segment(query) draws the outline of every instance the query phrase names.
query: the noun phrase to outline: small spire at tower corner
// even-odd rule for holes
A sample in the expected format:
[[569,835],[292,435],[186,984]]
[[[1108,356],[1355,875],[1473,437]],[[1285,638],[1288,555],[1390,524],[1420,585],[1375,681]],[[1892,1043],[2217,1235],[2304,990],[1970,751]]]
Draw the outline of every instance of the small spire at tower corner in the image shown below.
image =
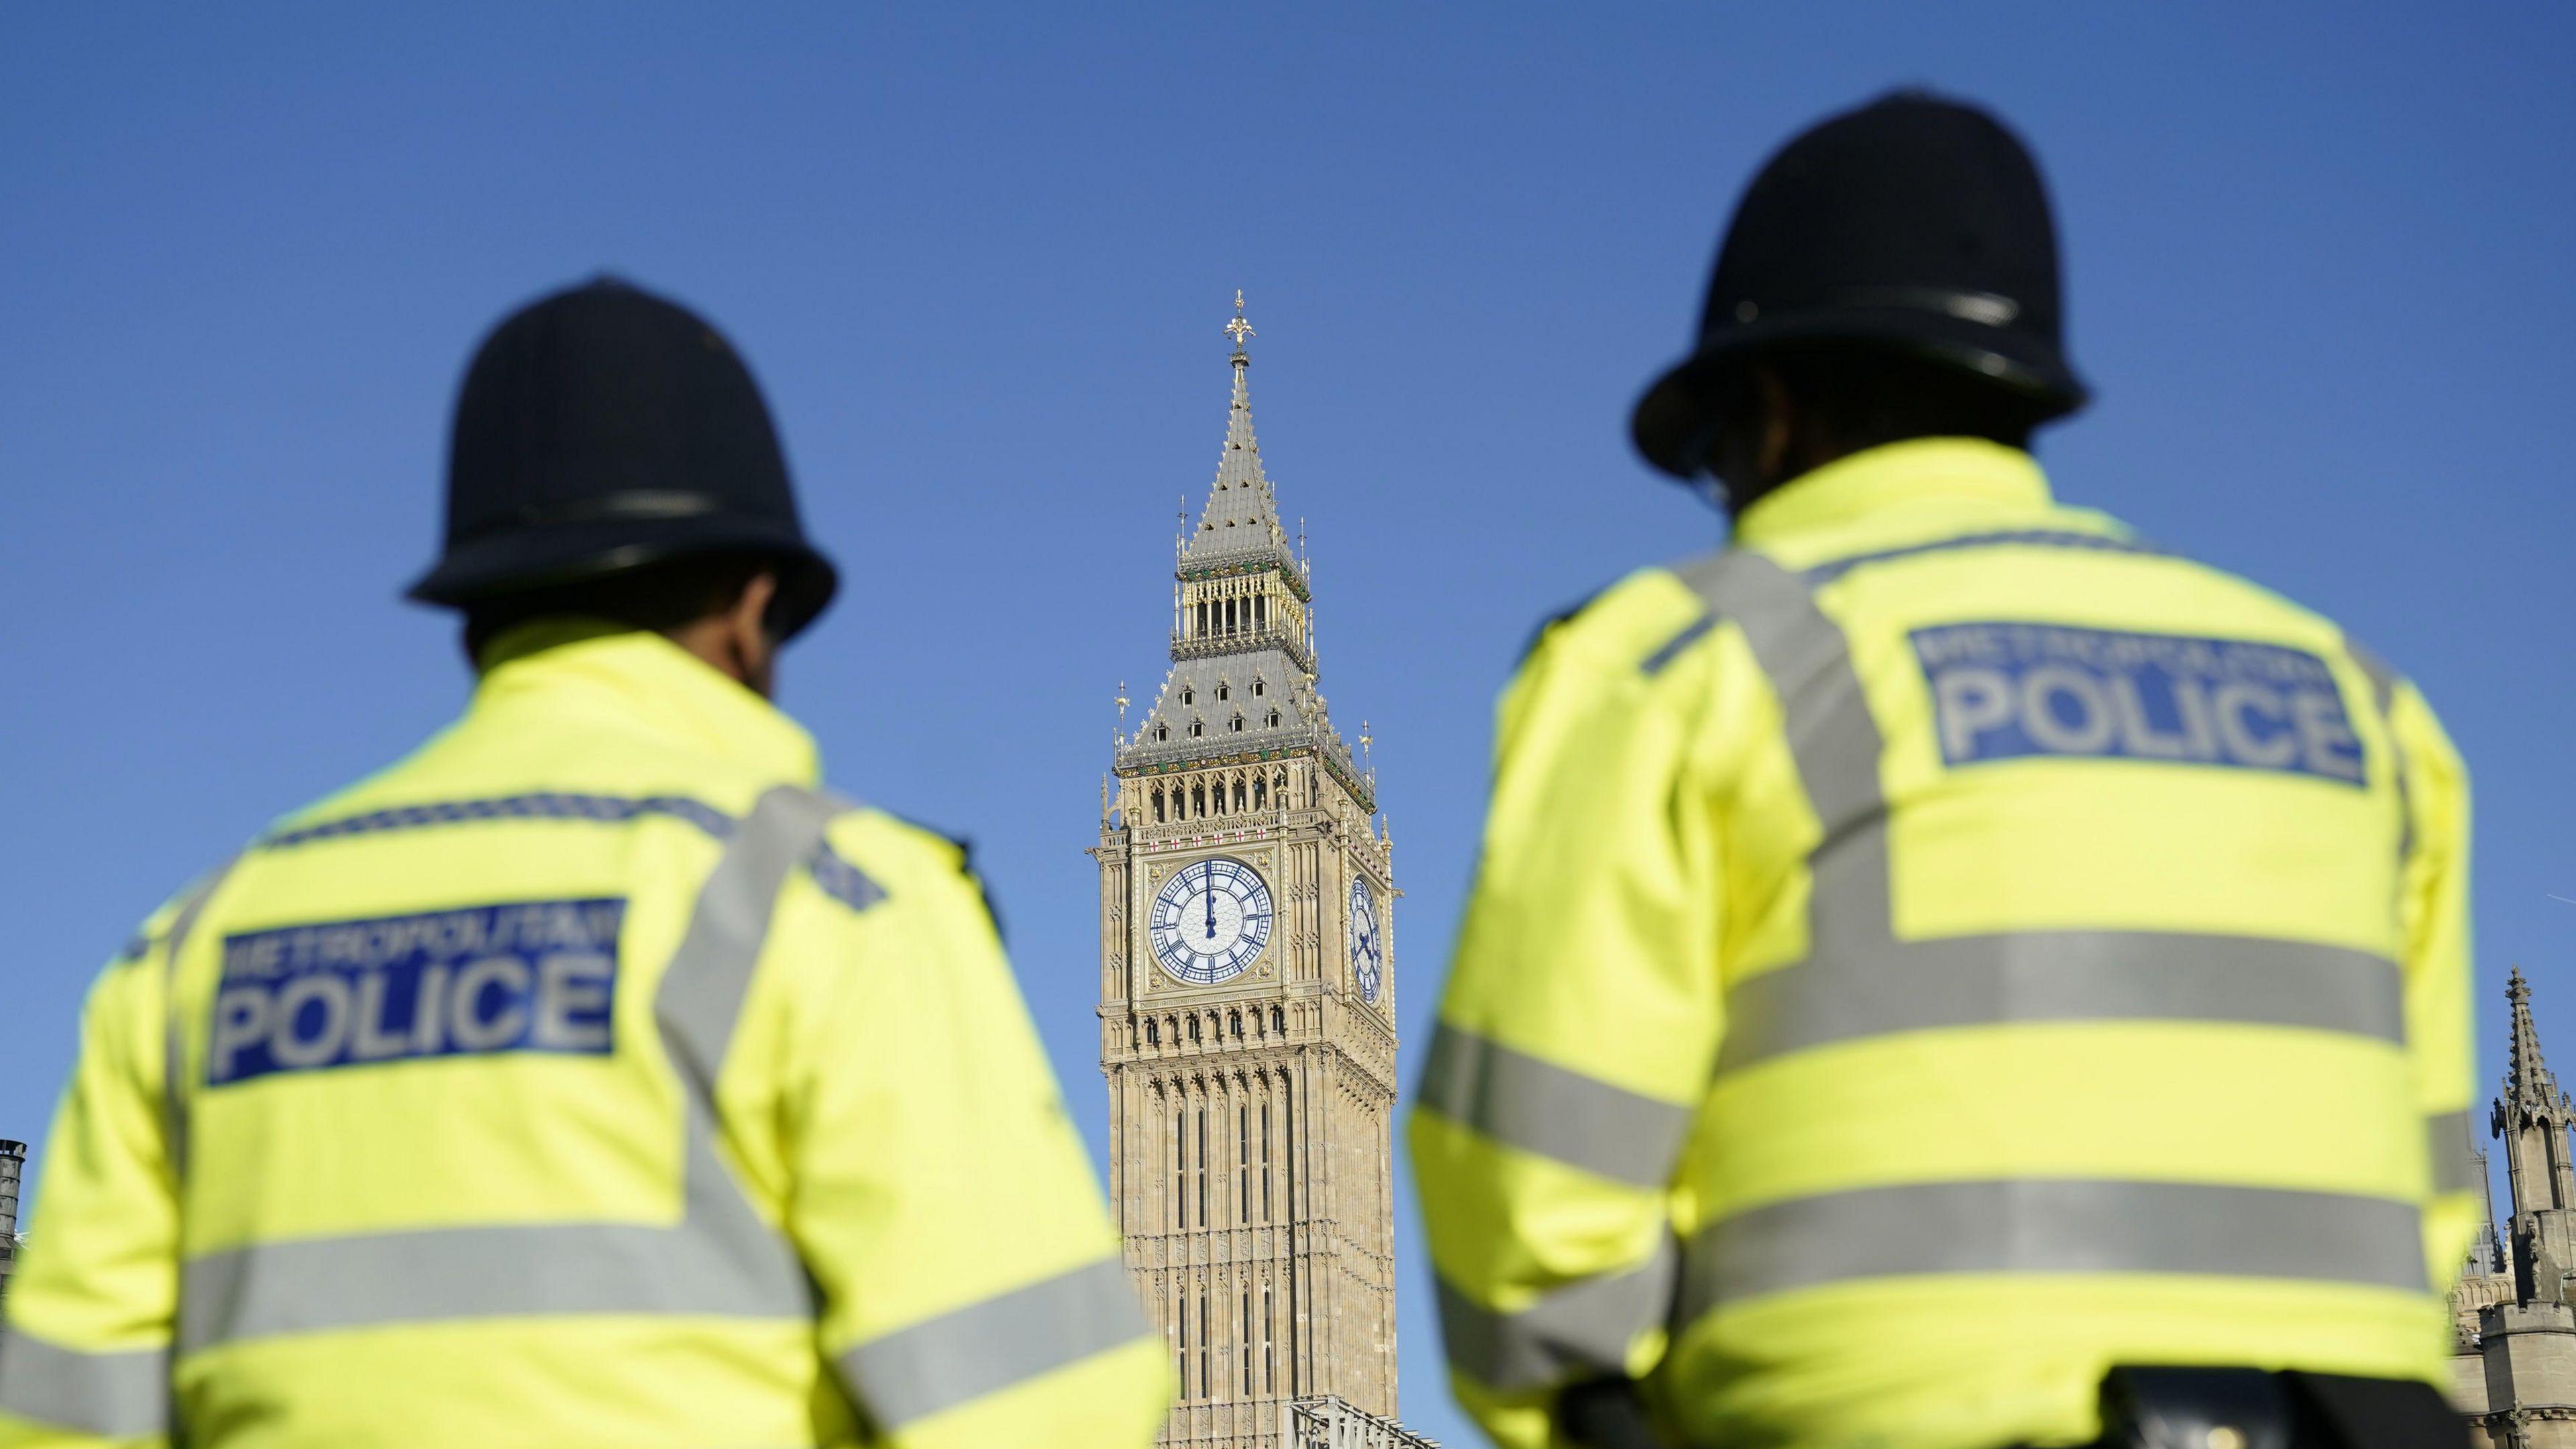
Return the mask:
[[2500,1136],[2516,1120],[2576,1121],[2576,1103],[2571,1103],[2545,1064],[2535,1022],[2530,1007],[2531,987],[2517,965],[2511,970],[2507,994],[2511,1018],[2507,1070],[2500,1097],[2493,1103],[2491,1131]]

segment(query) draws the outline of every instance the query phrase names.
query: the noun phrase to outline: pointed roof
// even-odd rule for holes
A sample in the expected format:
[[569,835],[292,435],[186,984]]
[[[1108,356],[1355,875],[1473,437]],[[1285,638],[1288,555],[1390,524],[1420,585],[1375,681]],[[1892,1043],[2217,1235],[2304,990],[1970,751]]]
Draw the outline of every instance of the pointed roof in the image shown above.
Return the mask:
[[1264,471],[1249,404],[1247,339],[1255,334],[1244,317],[1242,293],[1237,291],[1235,316],[1224,330],[1234,339],[1232,396],[1226,434],[1216,473],[1198,522],[1181,548],[1180,563],[1184,572],[1272,558],[1303,579],[1303,570],[1297,567],[1281,522],[1273,489]]
[[[1143,718],[1113,754],[1118,771],[1161,769],[1199,761],[1273,758],[1300,750],[1313,751],[1372,810],[1374,789],[1332,724],[1306,648],[1268,632],[1211,650],[1174,644],[1174,661]],[[1307,594],[1307,574],[1288,544],[1271,484],[1263,469],[1249,409],[1245,340],[1253,335],[1237,291],[1234,317],[1223,330],[1234,340],[1232,397],[1224,447],[1198,526],[1181,545],[1177,572],[1183,579],[1278,568],[1301,598]]]
[[2571,1103],[2544,1062],[2530,1005],[2531,989],[2517,966],[2512,971],[2507,994],[2512,1014],[2508,1069],[2502,1087],[2502,1095],[2493,1105],[2493,1130],[2499,1133],[2531,1121],[2553,1121],[2562,1125],[2576,1120],[2576,1105]]

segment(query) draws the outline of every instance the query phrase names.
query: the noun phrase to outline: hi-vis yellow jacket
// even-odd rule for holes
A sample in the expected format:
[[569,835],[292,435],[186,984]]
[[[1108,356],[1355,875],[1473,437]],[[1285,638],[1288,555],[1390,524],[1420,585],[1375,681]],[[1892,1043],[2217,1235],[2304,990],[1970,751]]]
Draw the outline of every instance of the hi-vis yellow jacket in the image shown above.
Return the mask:
[[812,741],[782,714],[657,636],[551,624],[504,636],[467,717],[400,765],[282,823],[154,918],[95,986],[0,1345],[0,1445],[488,1446],[1148,1445],[1166,1404],[1165,1359],[1146,1332],[1084,1151],[1066,1118],[974,880],[948,842],[817,790]]
[[2449,1331],[2440,1292],[2464,1256],[2474,1213],[2461,1170],[2471,1089],[2464,770],[2424,701],[2323,619],[2227,574],[2154,551],[2104,515],[2057,506],[2026,454],[1948,438],[1877,448],[1815,471],[1750,508],[1725,553],[1632,577],[1546,632],[1501,705],[1498,772],[1479,874],[1410,1131],[1456,1391],[1504,1445],[1551,1445],[1550,1395],[1571,1380],[1627,1374],[1690,1443],[1950,1449],[2091,1439],[2098,1381],[2113,1363],[2240,1364],[2440,1381]]

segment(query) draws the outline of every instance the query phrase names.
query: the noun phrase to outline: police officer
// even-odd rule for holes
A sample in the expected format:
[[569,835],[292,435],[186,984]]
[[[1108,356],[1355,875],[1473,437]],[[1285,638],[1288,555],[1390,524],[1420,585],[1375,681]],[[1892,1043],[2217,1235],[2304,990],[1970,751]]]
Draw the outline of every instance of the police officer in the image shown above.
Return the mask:
[[646,292],[606,280],[541,299],[487,338],[462,385],[450,462],[446,552],[412,597],[459,610],[481,681],[464,719],[388,770],[283,820],[155,915],[94,987],[0,1354],[0,1445],[127,1443],[426,1446],[1147,1445],[1165,1406],[1164,1359],[1143,1325],[1083,1149],[1067,1120],[976,884],[951,843],[819,789],[813,740],[767,700],[774,654],[830,601],[835,571],[803,535],[769,414],[742,359],[706,321]]
[[2474,1211],[2457,1152],[2471,1095],[2464,769],[2422,697],[2323,617],[2052,497],[2028,439],[2087,397],[2063,352],[2053,226],[2036,166],[2012,134],[1977,108],[1903,93],[1819,124],[1774,156],[1744,195],[1718,259],[1695,352],[1648,391],[1633,420],[1644,456],[1678,479],[1713,477],[1734,532],[1723,553],[1636,573],[1544,631],[1504,698],[1483,856],[1410,1131],[1456,1392],[1503,1445],[1638,1442],[1947,1449],[2133,1440],[2178,1444],[2441,1443],[2462,1433],[2431,1386],[2445,1374],[2447,1279],[2463,1258]]

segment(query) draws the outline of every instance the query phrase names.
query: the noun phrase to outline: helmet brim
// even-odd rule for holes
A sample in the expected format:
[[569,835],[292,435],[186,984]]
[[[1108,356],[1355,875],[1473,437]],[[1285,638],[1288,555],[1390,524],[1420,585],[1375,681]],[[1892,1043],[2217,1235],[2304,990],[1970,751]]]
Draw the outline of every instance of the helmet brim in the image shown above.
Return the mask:
[[1838,308],[1830,315],[1784,315],[1735,326],[1713,336],[1651,384],[1632,412],[1629,431],[1638,452],[1655,468],[1677,479],[1691,481],[1706,473],[1709,451],[1725,425],[1719,406],[1733,371],[1767,353],[1804,345],[1843,344],[1908,354],[1952,366],[2031,402],[2034,424],[2069,415],[2087,403],[2091,392],[2059,354],[2022,345],[1981,322],[1909,307]]
[[773,608],[781,639],[792,638],[819,617],[837,592],[838,573],[831,561],[791,529],[760,520],[698,517],[659,519],[589,519],[519,530],[454,547],[406,591],[406,598],[425,604],[458,609],[535,590],[558,587],[675,559],[721,553],[758,553],[777,559],[779,595]]

